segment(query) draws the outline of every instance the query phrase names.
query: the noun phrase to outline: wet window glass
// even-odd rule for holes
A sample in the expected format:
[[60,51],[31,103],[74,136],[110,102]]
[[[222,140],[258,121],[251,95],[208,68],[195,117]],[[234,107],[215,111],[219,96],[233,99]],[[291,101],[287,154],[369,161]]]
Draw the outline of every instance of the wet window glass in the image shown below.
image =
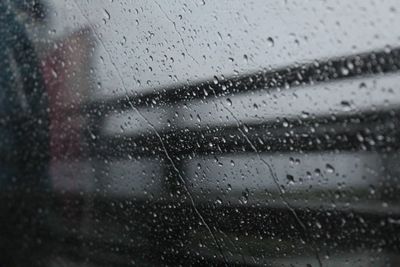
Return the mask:
[[0,266],[90,267],[125,266],[400,266],[400,75],[400,1],[274,1],[207,1],[27,0],[2,0],[0,6]]

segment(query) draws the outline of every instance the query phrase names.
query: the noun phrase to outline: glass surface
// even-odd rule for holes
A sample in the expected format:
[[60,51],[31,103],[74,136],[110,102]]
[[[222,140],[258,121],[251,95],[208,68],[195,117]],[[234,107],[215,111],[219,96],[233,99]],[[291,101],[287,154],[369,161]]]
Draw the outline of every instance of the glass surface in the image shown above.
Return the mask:
[[0,266],[92,267],[117,266],[400,266],[400,75],[400,1],[280,1],[205,1],[5,0],[0,2]]

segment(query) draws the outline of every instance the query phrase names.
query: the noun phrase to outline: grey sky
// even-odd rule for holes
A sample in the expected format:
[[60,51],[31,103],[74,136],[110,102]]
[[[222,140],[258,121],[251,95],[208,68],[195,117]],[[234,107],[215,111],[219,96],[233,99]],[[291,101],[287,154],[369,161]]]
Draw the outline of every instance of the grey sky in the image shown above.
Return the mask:
[[327,57],[359,52],[391,45],[395,46],[400,36],[400,29],[395,26],[400,24],[400,1],[345,1],[286,1],[276,0],[267,2],[259,0],[250,2],[238,0],[224,1],[177,1],[68,1],[53,1],[54,11],[53,20],[57,35],[89,25],[95,30],[97,50],[94,56],[95,68],[95,79],[103,84],[100,90],[96,88],[95,96],[114,96],[126,93],[121,82],[121,77],[128,91],[152,90],[170,84],[207,79],[216,75],[231,75],[259,69],[273,67]]

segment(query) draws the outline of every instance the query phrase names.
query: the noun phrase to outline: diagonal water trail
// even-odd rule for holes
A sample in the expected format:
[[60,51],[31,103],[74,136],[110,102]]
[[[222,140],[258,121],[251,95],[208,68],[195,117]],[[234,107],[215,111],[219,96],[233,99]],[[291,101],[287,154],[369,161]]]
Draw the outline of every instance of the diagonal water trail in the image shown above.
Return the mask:
[[[150,127],[154,132],[159,140],[162,146],[165,155],[170,163],[177,174],[180,181],[183,187],[186,192],[193,209],[200,220],[209,233],[217,247],[224,261],[224,263],[227,267],[227,260],[224,254],[221,246],[211,228],[205,220],[203,216],[200,212],[188,187],[185,180],[182,176],[180,172],[172,158],[169,154],[167,150],[164,142],[162,138],[152,123],[130,102],[128,102],[130,106]],[[81,14],[84,18],[89,24],[89,26],[100,43],[101,44],[117,74],[122,86],[128,96],[127,87],[123,78],[112,57],[110,51],[106,47],[104,43],[101,39],[97,32],[92,25],[87,15],[83,11],[80,6],[76,2],[76,0],[74,2]]]
[[244,255],[242,251],[236,245],[232,240],[226,233],[221,230],[217,230],[223,235],[227,238],[227,239],[232,245],[236,251],[240,254],[243,264],[243,265],[247,266],[248,265]]
[[160,4],[156,1],[153,1],[158,7],[160,10],[164,15],[168,21],[172,23],[175,31],[178,35],[181,41],[187,55],[195,62],[199,65],[199,63],[189,52],[187,48],[183,36],[182,38],[182,34],[178,31],[175,21],[172,20],[163,9]]
[[[277,176],[273,170],[271,165],[266,161],[261,156],[259,152],[256,147],[251,141],[241,128],[241,123],[240,121],[229,108],[227,108],[225,104],[221,102],[222,105],[227,112],[232,116],[236,123],[239,131],[248,143],[252,149],[256,154],[258,158],[268,169],[278,190],[279,194],[281,200],[284,204],[289,210],[292,214],[298,224],[305,234],[307,232],[307,228],[303,222],[301,220],[295,210],[285,198],[284,193],[279,183]],[[320,267],[322,267],[322,262],[318,251],[314,245],[312,245],[314,252],[315,250],[317,260]]]

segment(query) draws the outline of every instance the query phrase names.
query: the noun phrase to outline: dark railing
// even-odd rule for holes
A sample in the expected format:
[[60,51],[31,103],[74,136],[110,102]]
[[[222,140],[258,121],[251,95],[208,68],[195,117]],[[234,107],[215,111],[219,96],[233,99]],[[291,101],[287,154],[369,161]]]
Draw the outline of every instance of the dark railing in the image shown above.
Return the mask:
[[105,101],[100,101],[84,105],[84,109],[87,113],[93,111],[97,113],[102,112],[106,113],[111,111],[132,109],[132,106],[138,108],[147,106],[154,107],[165,104],[173,105],[183,101],[203,100],[211,98],[249,93],[256,91],[267,91],[277,89],[293,88],[299,86],[304,86],[321,82],[337,81],[343,79],[355,78],[398,71],[400,67],[400,48],[388,48],[380,51],[374,51],[361,54],[346,56],[325,60],[315,60],[311,63],[303,64],[296,64],[275,69],[267,69],[241,76],[227,77],[215,77],[212,79],[201,82],[179,86],[180,87],[161,88],[148,93],[142,93],[130,96],[126,96]]

